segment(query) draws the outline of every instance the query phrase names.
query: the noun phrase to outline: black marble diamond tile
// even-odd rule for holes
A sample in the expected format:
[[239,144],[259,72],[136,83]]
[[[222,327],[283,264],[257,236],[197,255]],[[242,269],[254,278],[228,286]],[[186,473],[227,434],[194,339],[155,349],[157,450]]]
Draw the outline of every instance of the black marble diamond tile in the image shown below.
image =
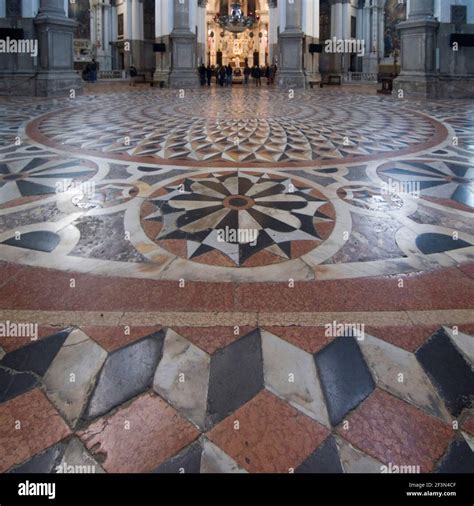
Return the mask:
[[69,334],[71,330],[65,330],[41,339],[23,347],[6,354],[0,362],[1,366],[18,371],[27,372],[32,372],[40,376],[44,375]]
[[27,372],[19,372],[6,369],[0,368],[0,403],[4,402],[25,392],[37,385],[38,381],[36,377],[32,374]]
[[326,400],[330,421],[333,426],[339,424],[344,418],[347,413],[359,405],[364,399],[370,395],[375,388],[375,384],[355,338],[342,336],[337,338],[315,355],[314,359],[321,382],[321,386]]
[[109,355],[102,369],[85,415],[85,419],[92,419],[105,413],[136,395],[151,387],[156,368],[162,355],[164,333],[160,331],[128,346],[115,351]]
[[441,460],[438,465],[435,472],[440,473],[474,473],[474,452],[463,438],[461,437],[452,441],[445,456]]
[[432,380],[435,386],[444,400],[448,409],[454,416],[458,416],[464,408],[468,407],[474,399],[474,372],[464,357],[457,349],[443,329],[440,329],[423,344],[416,352],[416,356],[421,364]]
[[455,240],[452,236],[434,233],[425,233],[419,235],[416,239],[416,245],[422,253],[427,254],[435,253],[468,247],[472,244],[460,239]]
[[206,427],[209,428],[237,409],[257,394],[264,387],[263,368],[263,362],[260,332],[256,330],[218,351],[211,357],[207,408]]
[[200,442],[194,442],[179,453],[162,464],[153,472],[158,473],[166,473],[171,474],[175,473],[194,474],[200,473],[202,450],[202,446]]
[[295,473],[343,473],[342,465],[341,464],[337,447],[334,437],[331,435],[296,469]]
[[58,443],[41,453],[36,455],[29,460],[9,472],[14,474],[23,473],[53,473],[60,462],[64,453],[66,447],[66,443]]
[[4,244],[14,246],[21,248],[29,249],[38,251],[49,252],[53,251],[56,248],[60,241],[58,234],[48,231],[35,231],[22,234],[18,240],[14,237],[2,242]]

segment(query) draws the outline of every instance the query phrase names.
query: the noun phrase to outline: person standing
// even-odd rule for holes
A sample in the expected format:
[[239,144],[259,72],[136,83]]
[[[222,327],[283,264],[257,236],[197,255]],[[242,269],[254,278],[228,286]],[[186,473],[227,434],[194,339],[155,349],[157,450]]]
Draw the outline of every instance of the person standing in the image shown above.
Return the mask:
[[219,83],[222,88],[225,84],[226,78],[226,68],[223,66],[221,66],[219,70]]
[[90,66],[90,80],[93,84],[94,83],[97,81],[97,64],[95,60],[96,59],[92,59],[92,62]]
[[129,70],[130,80],[130,86],[135,86],[135,82],[138,74],[137,70],[134,66],[130,66]]
[[232,86],[233,69],[232,68],[230,64],[226,67],[226,85],[228,86]]
[[201,86],[204,86],[206,83],[206,68],[203,62],[199,67],[199,71],[200,81]]
[[211,82],[213,73],[213,70],[209,64],[206,69],[206,73],[207,85],[210,86],[211,86]]
[[249,77],[251,73],[251,70],[247,63],[246,62],[243,73],[244,75],[244,85],[248,86],[249,82]]
[[275,65],[272,64],[269,69],[269,84],[272,85],[273,85],[275,81],[276,69]]
[[255,81],[256,87],[261,87],[261,78],[262,72],[259,66],[257,65],[255,65],[253,71],[253,77]]

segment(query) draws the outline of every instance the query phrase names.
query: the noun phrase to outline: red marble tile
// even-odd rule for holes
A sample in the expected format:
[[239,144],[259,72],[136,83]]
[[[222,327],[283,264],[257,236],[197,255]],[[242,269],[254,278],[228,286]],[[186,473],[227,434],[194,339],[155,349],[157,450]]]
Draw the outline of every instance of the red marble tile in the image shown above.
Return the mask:
[[[236,310],[287,311],[362,311],[405,310],[470,309],[474,298],[474,281],[456,268],[448,268],[425,273],[416,273],[393,276],[302,282],[296,282],[292,289],[285,283],[240,283],[236,289]],[[399,279],[403,279],[404,287],[399,287]]]
[[109,417],[100,418],[78,434],[85,445],[98,460],[107,472],[118,472],[125,473],[153,471],[163,462],[176,454],[198,437],[199,432],[173,408],[162,399],[151,393],[146,393],[136,399],[129,405],[119,410]]
[[458,268],[467,275],[472,278],[474,278],[474,262],[469,262],[471,263],[466,263],[459,266]]
[[439,325],[433,325],[431,326],[367,326],[365,329],[366,333],[374,336],[406,350],[410,352],[415,352],[435,331],[439,329]]
[[173,327],[173,330],[190,341],[197,346],[209,354],[213,354],[217,350],[226,346],[251,332],[255,328],[250,326],[239,326],[239,334],[234,334],[234,327],[228,326],[215,326],[213,327]]
[[291,243],[291,258],[297,258],[307,253],[319,245],[322,241],[310,241],[296,240]]
[[141,338],[159,331],[163,327],[157,326],[152,327],[148,326],[130,326],[128,331],[125,326],[121,325],[122,326],[89,326],[81,327],[82,331],[103,347],[106,351],[111,352],[117,349],[125,346]]
[[205,253],[195,258],[195,261],[203,264],[220,266],[229,267],[236,267],[236,264],[226,255],[216,250],[214,250]]
[[312,354],[317,352],[331,342],[334,338],[325,336],[326,329],[322,326],[301,327],[293,326],[289,327],[273,326],[268,327],[264,327],[264,329],[300,348]]
[[474,436],[474,411],[471,411],[468,415],[464,420],[462,424],[462,429],[470,434]]
[[[70,430],[57,411],[45,396],[40,389],[34,389],[0,405],[0,472],[4,472],[13,466],[24,462],[36,454],[58,442],[70,434]],[[18,423],[20,428],[15,428]]]
[[458,330],[461,332],[471,336],[474,336],[474,324],[462,324],[458,326]]
[[346,431],[341,424],[337,432],[352,444],[385,464],[420,466],[420,472],[431,472],[438,460],[445,451],[453,435],[453,431],[450,426],[414,407],[394,397],[382,390],[376,389],[372,395],[357,409],[348,417],[349,427]]
[[254,254],[243,263],[243,267],[256,267],[264,265],[268,265],[280,263],[285,260],[285,259],[266,250],[262,250]]
[[[231,457],[243,468],[251,472],[275,472],[288,473],[291,468],[295,469],[316,449],[329,434],[329,430],[281,400],[269,392],[264,390],[234,413],[214,427],[208,434],[208,438]],[[234,429],[236,420],[239,422],[239,429]]]
[[[65,272],[50,269],[26,267],[15,277],[14,282],[7,282],[0,290],[0,300],[4,300],[4,308],[12,309],[59,310],[81,310],[150,311],[157,310],[166,311],[171,310],[178,311],[229,310],[233,303],[233,284],[224,283],[186,282],[182,289],[177,281],[160,281],[145,279],[134,279]],[[71,278],[75,279],[75,288],[70,287]]]

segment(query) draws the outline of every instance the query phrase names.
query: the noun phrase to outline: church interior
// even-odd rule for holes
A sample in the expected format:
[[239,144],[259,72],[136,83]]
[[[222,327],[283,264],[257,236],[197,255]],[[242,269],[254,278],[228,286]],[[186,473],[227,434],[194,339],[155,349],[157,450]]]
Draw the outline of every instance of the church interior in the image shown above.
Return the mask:
[[5,476],[35,473],[143,473],[170,474],[290,473],[379,475],[392,473],[469,475],[474,472],[474,9],[472,0],[0,0],[0,473]]

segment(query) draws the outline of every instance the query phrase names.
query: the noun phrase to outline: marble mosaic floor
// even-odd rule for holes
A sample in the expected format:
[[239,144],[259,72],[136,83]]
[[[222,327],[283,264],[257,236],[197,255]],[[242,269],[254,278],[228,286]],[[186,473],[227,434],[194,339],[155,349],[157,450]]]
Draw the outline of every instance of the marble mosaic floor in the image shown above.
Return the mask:
[[413,466],[420,472],[474,472],[474,103],[470,101],[415,102],[380,96],[369,89],[327,88],[291,95],[278,91],[233,89],[178,92],[141,87],[102,93],[100,87],[74,99],[0,99],[0,322],[39,324],[37,340],[0,333],[0,472],[57,472],[59,466],[95,472],[290,472],[379,473],[389,466]]

